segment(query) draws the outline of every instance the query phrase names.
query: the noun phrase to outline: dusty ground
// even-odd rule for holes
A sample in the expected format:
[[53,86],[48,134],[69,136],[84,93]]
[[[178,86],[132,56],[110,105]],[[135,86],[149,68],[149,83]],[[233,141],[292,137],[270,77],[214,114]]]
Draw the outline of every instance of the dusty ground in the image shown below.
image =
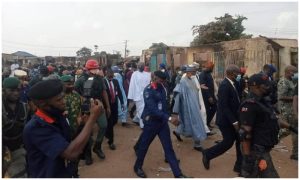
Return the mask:
[[[105,140],[103,143],[103,149],[106,156],[106,160],[100,160],[93,152],[93,157],[94,163],[87,167],[82,160],[80,163],[79,172],[81,178],[137,178],[133,170],[133,166],[136,158],[133,147],[141,131],[138,126],[132,125],[127,128],[117,124],[115,127],[115,142],[117,149],[114,151],[110,150]],[[232,171],[235,158],[235,151],[234,147],[221,156],[211,161],[210,166],[210,170],[205,169],[202,164],[202,154],[199,152],[194,150],[192,140],[189,138],[183,138],[183,142],[178,142],[175,137],[171,134],[174,149],[178,158],[180,159],[180,166],[184,174],[197,178],[232,178],[238,175]],[[143,168],[149,178],[173,178],[173,175],[171,171],[159,171],[159,169],[168,170],[170,166],[164,162],[164,154],[159,139],[155,138],[154,142],[152,143],[146,156]],[[272,151],[273,162],[281,178],[298,178],[298,161],[290,160],[289,158],[291,151],[291,137],[288,136],[279,143],[279,146],[286,146],[286,148],[276,149]],[[207,148],[213,145],[215,140],[223,139],[218,132],[215,136],[211,136],[203,143],[203,147]],[[171,130],[175,127],[171,125]]]

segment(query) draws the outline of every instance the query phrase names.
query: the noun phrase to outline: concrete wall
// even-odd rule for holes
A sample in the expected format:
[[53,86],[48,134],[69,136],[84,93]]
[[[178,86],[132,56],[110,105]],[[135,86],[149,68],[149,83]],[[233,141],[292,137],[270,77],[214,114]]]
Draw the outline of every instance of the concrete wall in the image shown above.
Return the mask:
[[[284,70],[287,66],[292,64],[292,57],[291,48],[295,49],[295,47],[298,47],[298,41],[295,39],[271,39],[276,42],[285,48],[280,49],[279,54],[279,74],[281,78],[284,74]],[[298,65],[298,62],[297,63]]]

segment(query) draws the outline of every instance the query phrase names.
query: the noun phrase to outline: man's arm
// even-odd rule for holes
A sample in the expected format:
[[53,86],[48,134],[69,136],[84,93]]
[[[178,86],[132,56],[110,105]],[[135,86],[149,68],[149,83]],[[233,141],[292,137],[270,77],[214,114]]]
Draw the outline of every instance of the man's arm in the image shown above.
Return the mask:
[[86,122],[84,127],[80,133],[69,145],[61,154],[61,158],[62,157],[66,159],[71,160],[78,158],[78,156],[82,153],[85,146],[88,141],[90,136],[95,122],[98,118],[101,113],[103,113],[103,107],[102,103],[98,100],[97,99],[94,103],[94,100],[91,100],[91,104],[90,115],[88,118],[87,122]]

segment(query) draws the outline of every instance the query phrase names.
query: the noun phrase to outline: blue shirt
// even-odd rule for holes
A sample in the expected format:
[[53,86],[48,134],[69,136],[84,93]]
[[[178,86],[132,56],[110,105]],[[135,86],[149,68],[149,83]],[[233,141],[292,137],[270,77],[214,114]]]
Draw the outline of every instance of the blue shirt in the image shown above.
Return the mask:
[[168,121],[169,116],[167,108],[167,90],[162,84],[158,84],[152,83],[145,87],[143,94],[145,105],[142,115],[143,120],[147,116],[151,116],[152,118],[164,121]]
[[47,122],[36,115],[34,115],[30,121],[26,124],[23,133],[23,137],[25,148],[27,152],[27,171],[30,178],[71,178],[71,174],[67,167],[64,159],[60,155],[68,146],[71,140],[70,135],[70,128],[65,118],[61,117],[56,119],[56,121],[52,123]]

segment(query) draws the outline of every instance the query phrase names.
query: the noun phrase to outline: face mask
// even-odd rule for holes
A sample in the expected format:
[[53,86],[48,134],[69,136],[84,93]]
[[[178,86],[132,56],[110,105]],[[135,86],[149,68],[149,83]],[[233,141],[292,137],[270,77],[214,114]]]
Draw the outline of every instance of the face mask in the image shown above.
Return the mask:
[[161,69],[161,72],[165,72],[165,69]]
[[241,75],[240,74],[236,77],[236,81],[238,81],[238,83],[241,79]]
[[292,77],[292,79],[293,81],[297,81],[298,79],[298,73],[295,73]]
[[131,71],[132,69],[130,66],[129,70]]

